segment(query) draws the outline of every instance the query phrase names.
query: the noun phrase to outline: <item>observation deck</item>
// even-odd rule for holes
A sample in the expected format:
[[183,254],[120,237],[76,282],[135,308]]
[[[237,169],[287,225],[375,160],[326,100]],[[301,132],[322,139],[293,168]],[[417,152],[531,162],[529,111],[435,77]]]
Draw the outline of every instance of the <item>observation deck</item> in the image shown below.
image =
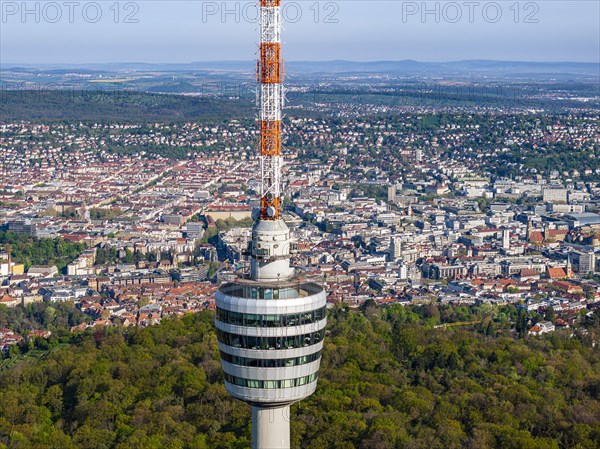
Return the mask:
[[326,297],[323,288],[314,282],[294,282],[290,281],[269,283],[240,278],[234,282],[221,285],[216,294],[217,315],[215,321],[226,388],[231,395],[252,405],[263,407],[276,407],[296,402],[312,394],[316,388],[326,321]]

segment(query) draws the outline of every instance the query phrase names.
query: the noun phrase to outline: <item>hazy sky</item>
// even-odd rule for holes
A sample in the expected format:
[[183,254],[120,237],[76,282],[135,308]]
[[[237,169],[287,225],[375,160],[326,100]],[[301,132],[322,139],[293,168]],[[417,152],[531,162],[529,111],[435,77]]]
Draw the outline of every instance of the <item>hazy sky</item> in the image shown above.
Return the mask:
[[[600,58],[600,1],[492,1],[422,2],[356,0],[328,1],[285,1],[284,57],[289,60],[398,60],[443,61],[467,59],[546,61],[581,61],[598,62]],[[209,60],[246,60],[254,58],[258,38],[255,2],[170,1],[160,0],[125,1],[103,0],[9,1],[1,0],[0,43],[0,60],[4,63],[71,63],[132,61],[147,62],[185,62]]]

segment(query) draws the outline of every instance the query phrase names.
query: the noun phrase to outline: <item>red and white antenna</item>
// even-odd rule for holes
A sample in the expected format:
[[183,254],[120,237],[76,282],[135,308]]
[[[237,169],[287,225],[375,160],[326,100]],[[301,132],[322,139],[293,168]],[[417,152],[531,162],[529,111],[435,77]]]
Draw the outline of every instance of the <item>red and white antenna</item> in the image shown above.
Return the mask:
[[261,185],[261,197],[260,220],[278,220],[281,216],[281,169],[282,165],[281,148],[281,113],[283,102],[283,64],[281,58],[281,0],[260,0],[260,32],[261,36],[260,47],[260,54],[257,64],[257,72],[260,133]]

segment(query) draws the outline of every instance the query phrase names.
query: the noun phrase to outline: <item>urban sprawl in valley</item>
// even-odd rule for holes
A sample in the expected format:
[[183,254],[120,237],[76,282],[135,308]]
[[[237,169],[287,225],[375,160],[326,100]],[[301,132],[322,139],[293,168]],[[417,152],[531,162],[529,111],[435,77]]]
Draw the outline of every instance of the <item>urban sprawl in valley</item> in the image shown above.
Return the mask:
[[[597,112],[581,110],[555,115],[529,111],[447,111],[326,117],[287,117],[285,121],[285,218],[298,245],[292,262],[325,286],[329,302],[358,308],[367,304],[516,304],[527,318],[512,323],[513,330],[536,335],[573,326],[600,304],[600,183],[600,137]],[[33,303],[73,302],[85,316],[70,331],[74,332],[97,326],[145,326],[159,322],[163,317],[214,308],[216,281],[230,278],[245,264],[253,210],[257,206],[260,167],[256,151],[256,122],[231,119],[224,121],[125,124],[11,121],[0,124],[0,216],[3,249],[0,254],[0,305],[18,308]],[[0,349],[7,351],[24,337],[8,329],[0,330]],[[56,249],[54,260],[42,259],[32,247]],[[31,329],[32,336],[47,336],[47,331]]]

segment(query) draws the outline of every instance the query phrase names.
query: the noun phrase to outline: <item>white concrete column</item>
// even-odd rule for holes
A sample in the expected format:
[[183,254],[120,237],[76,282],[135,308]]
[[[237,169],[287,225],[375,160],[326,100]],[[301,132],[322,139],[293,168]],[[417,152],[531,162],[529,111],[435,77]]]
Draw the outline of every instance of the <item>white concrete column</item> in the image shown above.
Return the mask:
[[252,449],[290,449],[290,405],[272,408],[252,407]]

